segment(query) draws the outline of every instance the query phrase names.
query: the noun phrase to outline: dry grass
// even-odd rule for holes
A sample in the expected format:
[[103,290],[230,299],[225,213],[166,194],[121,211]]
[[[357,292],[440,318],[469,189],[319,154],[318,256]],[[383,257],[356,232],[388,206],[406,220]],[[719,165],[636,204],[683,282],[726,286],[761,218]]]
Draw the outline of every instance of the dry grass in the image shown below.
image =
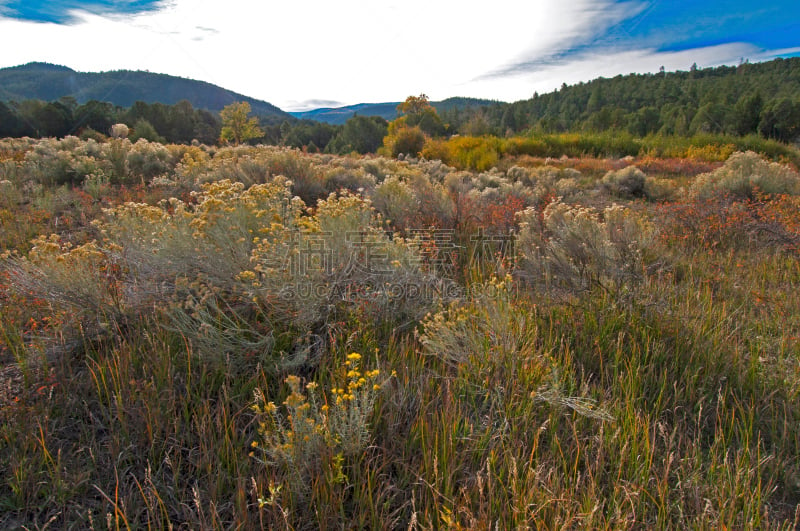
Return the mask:
[[[342,158],[263,148],[190,151],[167,146],[174,167],[139,190],[101,179],[89,184],[110,213],[96,226],[100,207],[81,209],[88,189],[42,181],[30,159],[52,164],[81,155],[123,170],[124,140],[116,148],[83,145],[71,140],[30,155],[36,143],[2,144],[1,157],[19,162],[14,200],[0,208],[31,217],[28,201],[77,201],[60,215],[51,203],[45,221],[2,234],[18,251],[3,256],[0,274],[0,472],[0,528],[119,529],[446,529],[587,528],[797,529],[800,524],[800,273],[800,211],[793,196],[679,198],[659,205],[641,201],[611,207],[599,180],[620,161],[595,161],[595,170],[569,175],[558,168],[459,173],[439,163]],[[519,263],[470,247],[470,231],[502,220],[514,204],[485,218],[468,208],[489,196],[502,199],[516,186],[535,196],[514,240]],[[332,251],[339,258],[304,269],[282,268],[274,252]],[[404,240],[394,231],[423,217],[449,238]],[[288,281],[339,289],[286,300],[276,287]],[[66,212],[89,217],[51,238],[53,220]],[[326,182],[371,184],[378,188],[327,195]],[[577,189],[559,203],[547,192],[565,178]],[[364,269],[346,259],[369,243],[373,261]],[[134,148],[155,165],[163,149],[144,145]],[[397,226],[380,218],[366,197],[397,219]],[[314,198],[311,209],[293,198],[300,190]],[[293,172],[291,186],[275,176]],[[439,261],[445,243],[452,262]],[[692,176],[663,175],[690,183]]]

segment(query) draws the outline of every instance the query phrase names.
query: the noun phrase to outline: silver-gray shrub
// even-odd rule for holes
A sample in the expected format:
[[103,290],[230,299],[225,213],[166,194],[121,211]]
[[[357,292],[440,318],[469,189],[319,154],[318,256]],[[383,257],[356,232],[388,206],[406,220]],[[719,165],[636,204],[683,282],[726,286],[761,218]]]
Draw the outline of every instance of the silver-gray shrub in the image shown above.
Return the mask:
[[632,211],[617,205],[607,207],[601,211],[589,208],[569,205],[557,201],[550,203],[543,211],[530,207],[518,215],[520,229],[516,239],[517,268],[523,279],[536,288],[555,293],[561,292],[578,293],[598,287],[614,291],[637,284],[643,279],[645,266],[643,253],[654,235],[651,225]]
[[611,195],[622,198],[634,198],[643,197],[645,193],[645,187],[646,177],[645,173],[635,166],[628,166],[619,170],[612,170],[606,173],[603,178],[601,184],[602,188]]
[[354,193],[363,193],[371,190],[376,186],[376,181],[375,177],[359,167],[348,168],[344,167],[333,167],[323,173],[324,188],[328,192],[336,192],[342,190],[347,190]]
[[[23,150],[24,156],[17,165],[16,172],[19,180],[32,181],[48,186],[55,186],[63,184],[80,185],[87,175],[102,175],[117,183],[127,182],[129,165],[128,157],[133,147],[127,139],[113,139],[105,143],[99,143],[91,139],[84,141],[76,137],[69,136],[62,139],[51,139],[29,140]],[[164,160],[166,151],[161,153],[164,148],[155,143],[151,149],[159,152],[156,157]],[[138,167],[146,169],[144,165],[148,160],[145,156]],[[154,170],[148,170],[146,177],[154,175]],[[158,167],[163,172],[166,167]],[[133,161],[136,168],[137,161]]]
[[397,230],[401,232],[414,227],[420,211],[420,203],[413,190],[408,184],[396,176],[389,176],[374,188],[371,194],[372,206]]
[[788,166],[773,162],[768,162],[755,152],[734,152],[721,167],[711,172],[699,175],[689,190],[691,196],[698,199],[707,199],[718,193],[727,193],[740,198],[747,198],[754,196],[756,189],[763,193],[770,194],[787,194],[796,195],[800,194],[800,174]]
[[149,142],[145,139],[139,139],[130,149],[127,153],[127,167],[132,177],[148,180],[168,172],[174,169],[174,164],[171,153],[166,147],[159,143]]

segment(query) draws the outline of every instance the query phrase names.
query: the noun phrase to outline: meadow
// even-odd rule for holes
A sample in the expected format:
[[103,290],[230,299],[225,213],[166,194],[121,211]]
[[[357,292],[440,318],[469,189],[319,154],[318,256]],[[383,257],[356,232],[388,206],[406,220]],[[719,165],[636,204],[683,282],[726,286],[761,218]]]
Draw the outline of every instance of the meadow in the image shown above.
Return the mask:
[[0,139],[0,527],[34,529],[796,529],[800,524],[800,183],[797,149],[758,140],[685,142],[622,140],[616,157],[586,146],[611,140],[556,134],[538,139],[455,138],[428,142],[419,158],[316,154],[281,147],[165,145],[144,140]]

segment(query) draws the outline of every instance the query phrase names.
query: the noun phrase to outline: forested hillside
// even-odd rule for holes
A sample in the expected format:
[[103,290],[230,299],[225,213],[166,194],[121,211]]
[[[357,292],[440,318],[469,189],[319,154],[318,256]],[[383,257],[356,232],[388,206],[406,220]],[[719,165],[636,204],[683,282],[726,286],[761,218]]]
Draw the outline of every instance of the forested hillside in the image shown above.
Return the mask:
[[626,130],[639,137],[654,133],[684,135],[703,133],[722,133],[736,135],[759,134],[784,141],[794,140],[800,133],[800,58],[789,58],[754,64],[746,63],[738,65],[685,71],[622,75],[610,79],[602,78],[571,86],[564,85],[557,91],[510,104],[498,104],[478,109],[464,110],[457,109],[442,113],[444,121],[460,132],[492,133],[501,135],[533,128],[545,132]]
[[0,69],[0,101],[18,101],[30,99],[53,101],[65,97],[71,97],[81,104],[96,100],[127,108],[139,101],[172,105],[184,100],[189,101],[194,107],[217,112],[233,102],[247,101],[255,113],[261,116],[274,116],[281,119],[289,118],[288,114],[269,103],[242,95],[206,82],[149,72],[124,70],[96,73],[78,72],[66,67],[44,63],[30,63],[15,67]]

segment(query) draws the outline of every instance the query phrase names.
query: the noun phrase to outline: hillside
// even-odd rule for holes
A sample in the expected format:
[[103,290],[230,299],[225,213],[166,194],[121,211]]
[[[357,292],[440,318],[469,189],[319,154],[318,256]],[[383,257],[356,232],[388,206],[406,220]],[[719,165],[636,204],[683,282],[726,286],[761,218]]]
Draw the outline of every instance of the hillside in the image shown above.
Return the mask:
[[562,86],[560,90],[545,94],[536,94],[533,98],[509,104],[501,103],[476,110],[447,112],[444,119],[456,128],[473,120],[478,115],[495,134],[504,135],[508,130],[519,132],[531,129],[547,132],[625,130],[638,137],[654,133],[670,135],[691,135],[699,133],[723,133],[735,135],[759,134],[784,141],[791,141],[800,137],[800,57],[762,62],[701,69],[694,67],[687,71],[621,75],[611,78],[598,78],[589,82]]
[[187,100],[196,108],[217,112],[230,103],[244,101],[250,104],[253,112],[258,115],[282,118],[289,118],[288,114],[270,103],[245,96],[206,82],[150,72],[124,70],[96,73],[78,72],[67,67],[43,63],[30,63],[25,65],[0,69],[0,101],[35,99],[53,101],[66,96],[73,97],[81,104],[91,100],[108,102],[121,107],[130,107],[137,101],[172,105],[182,100]]
[[[378,116],[390,121],[397,117],[397,107],[401,102],[390,102],[386,103],[363,103],[335,108],[321,108],[308,111],[292,112],[288,113],[297,118],[312,120],[337,125],[343,124],[354,115],[369,116]],[[454,97],[438,102],[431,103],[440,113],[444,111],[474,109],[498,103],[492,100],[458,97]]]

